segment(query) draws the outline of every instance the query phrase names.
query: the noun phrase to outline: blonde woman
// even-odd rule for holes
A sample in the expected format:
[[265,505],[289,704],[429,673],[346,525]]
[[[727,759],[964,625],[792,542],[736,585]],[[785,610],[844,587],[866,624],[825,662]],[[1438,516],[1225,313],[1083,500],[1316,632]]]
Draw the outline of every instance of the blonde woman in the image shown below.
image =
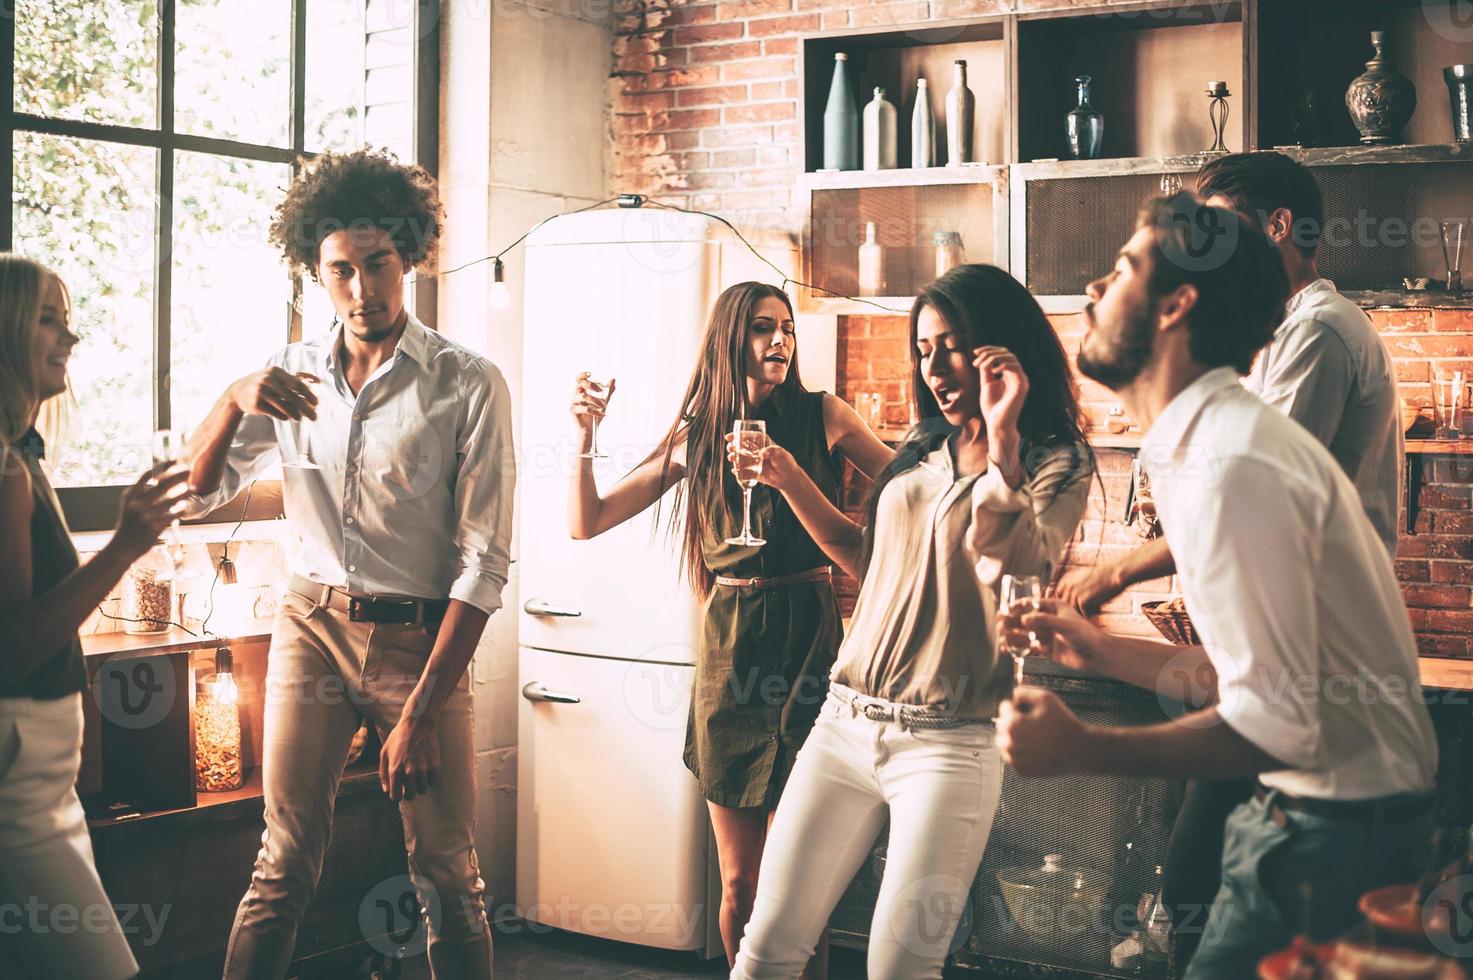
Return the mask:
[[0,922],[60,921],[52,914],[65,909],[75,929],[0,928],[0,969],[6,976],[120,978],[135,976],[139,970],[96,871],[83,810],[74,787],[81,759],[85,673],[77,632],[84,620],[173,519],[187,473],[181,468],[152,470],[123,493],[117,530],[110,542],[87,564],[81,564],[44,468],[45,444],[35,427],[43,404],[67,391],[67,361],[79,339],[70,329],[70,297],[61,279],[33,261],[0,253],[0,569],[0,636],[7,638],[0,650]]

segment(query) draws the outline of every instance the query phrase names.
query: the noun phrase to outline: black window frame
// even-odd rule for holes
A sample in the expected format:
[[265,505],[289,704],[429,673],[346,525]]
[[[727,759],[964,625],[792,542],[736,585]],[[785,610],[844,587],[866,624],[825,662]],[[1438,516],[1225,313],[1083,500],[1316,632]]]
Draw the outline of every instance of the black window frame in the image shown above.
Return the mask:
[[[176,152],[190,152],[291,165],[293,173],[319,154],[306,149],[307,0],[291,0],[290,84],[291,120],[288,148],[177,132],[174,115],[176,16],[174,0],[162,0],[158,8],[157,62],[158,82],[158,126],[151,128],[61,119],[15,111],[16,0],[0,0],[0,93],[5,109],[1,134],[8,149],[0,163],[0,184],[14,192],[15,134],[32,133],[151,148],[158,151],[153,344],[154,348],[153,413],[154,429],[172,427],[169,395],[172,301],[173,184]],[[415,42],[412,54],[412,144],[415,161],[438,176],[440,4],[434,0],[415,0],[410,28]],[[114,526],[123,485],[60,488],[56,489],[68,521],[74,531],[109,530]],[[280,483],[265,480],[253,493],[248,513],[232,502],[191,524],[278,517],[282,514]],[[416,278],[413,295],[416,315],[428,324],[436,322],[434,279]],[[288,343],[300,339],[302,330],[299,302],[303,287],[302,274],[291,272],[293,301],[285,335]],[[0,249],[13,249],[14,205],[0,208]]]

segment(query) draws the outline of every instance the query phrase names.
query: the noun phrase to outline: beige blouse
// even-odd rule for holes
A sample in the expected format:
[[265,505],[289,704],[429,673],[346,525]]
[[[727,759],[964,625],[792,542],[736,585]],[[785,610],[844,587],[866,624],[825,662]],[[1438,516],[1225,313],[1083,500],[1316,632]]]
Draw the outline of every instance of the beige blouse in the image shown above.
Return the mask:
[[882,492],[876,513],[874,547],[850,625],[831,675],[832,680],[870,696],[952,712],[959,717],[990,720],[1011,689],[1012,663],[993,649],[1000,575],[1007,573],[1049,576],[1083,515],[1093,471],[1087,447],[1048,450],[1022,487],[1010,489],[998,471],[990,469],[979,476],[957,477],[948,447],[944,442],[916,467],[894,478]]

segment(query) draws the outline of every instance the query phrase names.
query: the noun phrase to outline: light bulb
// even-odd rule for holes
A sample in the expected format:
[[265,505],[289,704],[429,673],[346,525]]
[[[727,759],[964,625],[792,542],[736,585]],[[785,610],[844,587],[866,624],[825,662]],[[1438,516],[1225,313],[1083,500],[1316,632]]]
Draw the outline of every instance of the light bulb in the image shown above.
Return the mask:
[[504,310],[509,306],[511,299],[510,291],[505,281],[504,261],[498,258],[493,261],[493,282],[490,289],[489,298],[490,307],[495,310]]
[[214,679],[210,682],[211,696],[215,702],[226,705],[232,705],[237,703],[239,695],[238,687],[231,673],[227,671],[217,672]]

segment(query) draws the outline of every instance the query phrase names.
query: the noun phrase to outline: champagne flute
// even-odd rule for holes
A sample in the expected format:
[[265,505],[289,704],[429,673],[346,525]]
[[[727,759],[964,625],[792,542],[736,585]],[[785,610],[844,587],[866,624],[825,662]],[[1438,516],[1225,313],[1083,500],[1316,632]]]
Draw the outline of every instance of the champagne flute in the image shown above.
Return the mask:
[[[613,378],[596,378],[590,373],[586,373],[585,381],[591,394],[604,399],[609,394]],[[580,454],[580,458],[596,459],[601,458],[607,458],[607,454],[600,449],[598,442],[599,419],[596,415],[592,420],[592,431],[590,445],[587,451]]]
[[754,535],[751,526],[751,498],[761,472],[761,452],[768,444],[765,422],[760,420],[738,419],[733,423],[734,449],[737,457],[733,464],[733,472],[744,493],[743,528],[740,536],[726,539],[727,544],[754,546],[765,545],[766,541]]
[[[318,470],[323,469],[312,456],[311,433],[306,419],[303,417],[292,423],[296,433],[296,457],[289,463],[280,464],[294,470]],[[315,391],[314,386],[321,382],[317,375],[304,371],[296,371],[296,379]],[[323,404],[323,399],[317,398],[318,408]]]
[[[1044,592],[1044,579],[1038,575],[1003,575],[1001,581],[1000,608],[1002,612],[1011,612],[1015,606],[1022,604],[1030,611],[1038,611]],[[1009,645],[1005,635],[1003,639],[1004,648],[1013,658],[1015,666],[1014,678],[1015,684],[1022,685],[1025,660],[1033,644],[1037,642],[1036,632],[1029,630],[1029,648],[1017,649]]]
[[[161,429],[154,432],[151,443],[151,458],[153,465],[166,464],[175,465],[182,464],[188,456],[186,433],[181,430],[171,429]],[[183,556],[182,545],[178,531],[181,522],[176,516],[164,533],[165,549],[171,561],[176,567],[182,563]]]

